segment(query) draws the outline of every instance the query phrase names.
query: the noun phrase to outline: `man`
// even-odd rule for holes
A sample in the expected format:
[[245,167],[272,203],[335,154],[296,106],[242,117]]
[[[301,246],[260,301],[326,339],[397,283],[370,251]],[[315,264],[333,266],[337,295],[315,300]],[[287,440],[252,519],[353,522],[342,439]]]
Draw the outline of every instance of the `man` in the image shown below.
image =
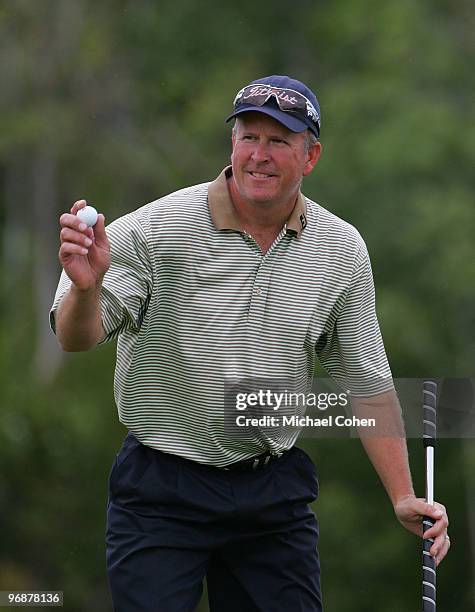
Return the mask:
[[[88,350],[102,342],[118,338],[115,392],[120,421],[130,430],[110,474],[107,535],[107,565],[115,611],[193,611],[199,600],[205,574],[212,611],[321,611],[317,521],[308,504],[317,498],[318,486],[314,466],[306,454],[294,446],[295,432],[253,429],[236,436],[224,425],[224,388],[234,379],[289,379],[309,381],[317,355],[334,379],[352,386],[355,410],[365,413],[384,408],[398,424],[399,410],[376,318],[371,270],[365,244],[356,230],[301,194],[301,179],[313,170],[320,156],[320,111],[316,95],[302,83],[289,77],[273,76],[256,80],[238,93],[234,103],[231,165],[214,182],[184,189],[138,209],[105,227],[102,214],[93,230],[82,225],[75,213],[86,204],[80,199],[61,219],[60,260],[64,269],[50,318],[64,351]],[[430,515],[436,523],[425,535],[435,539],[430,552],[440,561],[449,549],[446,508],[437,503],[434,508],[414,496],[403,437],[364,437],[363,444],[391,498],[397,518],[408,529],[421,535],[421,516]]]

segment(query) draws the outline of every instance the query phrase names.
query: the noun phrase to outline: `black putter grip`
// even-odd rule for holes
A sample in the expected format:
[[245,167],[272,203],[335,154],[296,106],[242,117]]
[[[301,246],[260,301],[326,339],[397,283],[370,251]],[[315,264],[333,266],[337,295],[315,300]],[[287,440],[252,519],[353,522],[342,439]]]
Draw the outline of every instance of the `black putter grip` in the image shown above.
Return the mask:
[[423,384],[423,435],[424,447],[431,446],[435,447],[436,437],[436,405],[437,383],[430,381],[425,381]]
[[[433,543],[433,538],[429,539],[423,539],[423,552],[422,565],[423,573],[422,606],[423,612],[436,612],[436,565],[434,557],[430,555],[429,551]],[[436,416],[437,384],[432,381],[424,381],[423,388],[423,442],[427,455],[428,447],[435,447],[436,437]],[[423,532],[425,532],[434,524],[434,520],[428,517],[424,517],[423,522]]]
[[[423,572],[422,581],[423,612],[436,612],[436,569],[435,558],[430,555],[429,551],[433,543],[433,539],[423,539],[423,549],[422,568]],[[423,529],[425,533],[434,523],[434,521],[428,517],[424,517],[423,522]]]

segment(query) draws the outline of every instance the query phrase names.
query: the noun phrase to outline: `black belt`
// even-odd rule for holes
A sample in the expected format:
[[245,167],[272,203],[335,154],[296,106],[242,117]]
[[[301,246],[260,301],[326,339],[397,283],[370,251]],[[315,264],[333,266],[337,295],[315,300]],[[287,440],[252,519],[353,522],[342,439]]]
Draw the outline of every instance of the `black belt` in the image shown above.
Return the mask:
[[255,471],[264,468],[271,463],[281,458],[286,451],[270,452],[266,452],[251,458],[236,462],[221,468],[220,469],[228,471],[234,471],[238,472],[243,471]]

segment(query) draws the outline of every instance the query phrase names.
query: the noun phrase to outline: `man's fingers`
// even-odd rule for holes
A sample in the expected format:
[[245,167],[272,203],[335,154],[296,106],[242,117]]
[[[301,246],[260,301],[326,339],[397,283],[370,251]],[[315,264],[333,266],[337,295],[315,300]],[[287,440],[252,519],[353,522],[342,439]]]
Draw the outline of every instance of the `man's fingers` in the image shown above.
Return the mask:
[[434,525],[427,530],[424,534],[424,537],[435,537],[441,534],[446,534],[449,522],[445,507],[441,504],[435,502],[434,506],[425,503],[426,508],[425,509],[424,514],[430,518],[434,521]]
[[80,199],[74,203],[70,210],[71,214],[76,215],[78,211],[79,210],[87,205],[87,201],[84,199]]
[[93,229],[94,242],[99,246],[108,247],[108,240],[107,235],[105,229],[105,217],[101,212],[98,216],[97,221]]
[[86,204],[86,200],[78,200],[73,206],[70,213],[63,213],[59,220],[61,228],[60,235],[60,240],[62,247],[59,254],[60,259],[68,255],[76,254],[87,255],[90,249],[96,247],[104,251],[109,251],[110,247],[105,229],[105,219],[103,214],[98,214],[98,219],[94,227],[89,227],[73,213],[82,208]]
[[426,503],[425,515],[429,516],[434,519],[437,520],[441,518],[445,515],[446,515],[446,510],[444,506],[442,504],[436,503],[432,505]]
[[442,551],[447,542],[451,542],[447,539],[446,531],[444,533],[434,538],[434,542],[429,551],[432,556],[438,556],[440,552],[441,551]]
[[59,222],[62,227],[70,227],[82,232],[83,232],[91,238],[94,238],[96,228],[98,228],[98,224],[103,227],[99,228],[105,231],[104,217],[103,213],[98,215],[98,220],[93,228],[88,226],[76,216],[78,211],[87,206],[87,201],[83,199],[75,202],[71,208],[69,213],[65,213],[60,216]]
[[71,243],[87,247],[91,246],[92,242],[91,238],[84,234],[80,232],[74,230],[68,227],[63,227],[60,233],[60,238],[62,243]]
[[94,227],[94,231],[97,235],[98,231],[100,233],[105,233],[105,218],[103,214],[99,212],[97,221]]
[[66,257],[72,255],[82,255],[84,256],[88,254],[88,249],[75,243],[63,242],[59,250],[59,258],[61,263]]
[[448,535],[446,535],[442,544],[435,557],[436,565],[437,567],[440,563],[445,557],[450,549],[451,543],[450,539]]
[[61,227],[69,227],[78,231],[84,232],[87,228],[87,225],[79,219],[76,215],[69,213],[63,213],[60,217],[59,222]]
[[437,566],[441,562],[446,555],[450,547],[450,540],[447,535],[447,529],[449,522],[445,507],[443,505],[436,502],[433,506],[426,503],[425,504],[424,514],[433,520],[434,524],[423,533],[423,539],[433,539],[432,545],[429,551],[431,555],[435,558]]
[[444,536],[447,532],[447,526],[445,522],[436,522],[433,526],[426,530],[423,534],[423,539],[435,539],[439,537]]

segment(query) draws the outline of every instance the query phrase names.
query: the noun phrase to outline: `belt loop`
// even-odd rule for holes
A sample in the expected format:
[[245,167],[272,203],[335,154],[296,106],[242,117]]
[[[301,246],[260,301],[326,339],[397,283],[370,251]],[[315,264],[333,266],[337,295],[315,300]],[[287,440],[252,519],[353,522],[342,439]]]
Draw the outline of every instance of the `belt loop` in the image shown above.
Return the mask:
[[252,467],[253,470],[256,470],[259,465],[260,461],[257,457],[256,459],[254,459]]

